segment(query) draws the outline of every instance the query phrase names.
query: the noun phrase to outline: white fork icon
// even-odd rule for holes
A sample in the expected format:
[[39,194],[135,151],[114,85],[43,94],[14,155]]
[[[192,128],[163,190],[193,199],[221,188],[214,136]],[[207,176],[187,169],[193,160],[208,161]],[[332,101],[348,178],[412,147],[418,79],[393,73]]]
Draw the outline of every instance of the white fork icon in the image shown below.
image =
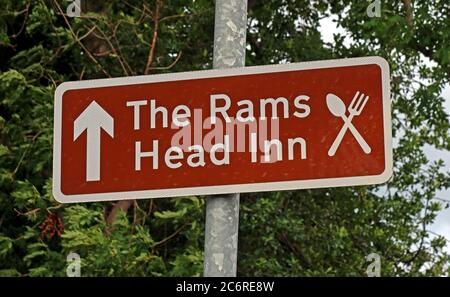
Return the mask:
[[349,115],[347,118],[345,114],[346,111],[344,102],[337,96],[331,93],[327,94],[326,99],[328,108],[333,115],[337,117],[341,117],[343,119],[344,123],[336,138],[333,143],[328,152],[328,156],[334,156],[348,128],[350,129],[355,138],[365,153],[368,154],[372,151],[370,147],[351,122],[354,116],[360,115],[366,104],[370,96],[366,96],[358,91],[354,96],[348,108]]

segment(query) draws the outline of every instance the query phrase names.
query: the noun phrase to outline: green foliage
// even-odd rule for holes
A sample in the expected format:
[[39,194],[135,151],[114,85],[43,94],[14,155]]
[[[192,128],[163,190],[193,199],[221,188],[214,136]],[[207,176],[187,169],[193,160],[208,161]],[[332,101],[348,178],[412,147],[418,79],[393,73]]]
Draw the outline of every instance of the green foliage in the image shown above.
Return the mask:
[[[3,0],[0,22],[0,276],[66,276],[67,255],[73,251],[81,255],[81,272],[83,276],[201,276],[203,267],[204,197],[194,197],[132,201],[126,206],[119,203],[102,203],[59,205],[51,195],[51,171],[53,124],[53,92],[62,81],[207,69],[211,68],[214,19],[214,1],[202,0],[162,1],[156,16],[156,1],[83,1],[83,18],[67,18],[64,14],[67,2],[51,0]],[[394,133],[396,137],[394,179],[380,187],[343,188],[251,194],[242,195],[239,245],[238,274],[249,276],[276,275],[284,276],[301,275],[364,275],[368,264],[365,257],[373,251],[381,255],[382,275],[449,275],[449,257],[443,250],[446,239],[429,235],[427,228],[445,205],[433,199],[437,191],[450,187],[450,174],[442,171],[443,161],[429,162],[422,149],[427,145],[450,151],[449,122],[440,94],[445,83],[450,82],[450,10],[448,1],[415,1],[412,25],[402,1],[383,1],[381,18],[369,18],[366,14],[367,1],[274,1],[250,0],[246,65],[260,65],[357,56],[380,55],[388,60],[391,68]],[[348,32],[345,36],[337,35],[333,44],[324,44],[319,31],[319,20],[332,13],[337,16],[337,23]],[[154,44],[155,16],[158,21],[158,35]],[[433,66],[423,63],[424,58],[430,60]]]

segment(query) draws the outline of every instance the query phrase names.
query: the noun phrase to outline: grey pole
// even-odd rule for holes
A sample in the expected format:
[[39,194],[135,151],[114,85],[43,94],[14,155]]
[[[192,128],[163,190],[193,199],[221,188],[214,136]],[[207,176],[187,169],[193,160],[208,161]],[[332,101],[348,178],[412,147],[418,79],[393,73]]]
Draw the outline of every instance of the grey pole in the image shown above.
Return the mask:
[[[237,264],[237,252],[239,217],[239,194],[218,195],[208,197],[206,204],[205,240],[204,261],[204,276],[211,277],[220,277],[218,276],[231,277],[236,276]],[[213,68],[221,68],[244,67],[245,63],[246,39],[247,15],[247,0],[216,0],[215,11],[214,48]]]

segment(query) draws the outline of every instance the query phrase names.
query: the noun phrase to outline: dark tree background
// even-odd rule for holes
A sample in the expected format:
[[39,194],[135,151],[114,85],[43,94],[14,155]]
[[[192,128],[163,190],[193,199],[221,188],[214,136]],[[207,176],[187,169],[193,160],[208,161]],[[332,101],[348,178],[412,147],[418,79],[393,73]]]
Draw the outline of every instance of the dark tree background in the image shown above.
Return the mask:
[[[58,204],[51,196],[53,112],[53,92],[62,81],[211,69],[214,19],[214,0],[148,0],[82,1],[82,17],[70,18],[65,15],[68,1],[44,0],[0,0],[2,10],[0,14],[0,275],[45,276],[66,275],[66,257],[72,251],[80,254],[82,260],[81,275],[139,275],[200,276],[203,268],[204,197],[193,197],[66,205]],[[443,161],[430,162],[422,150],[426,145],[450,151],[450,124],[443,108],[442,88],[450,79],[450,4],[448,0],[424,1],[382,1],[381,17],[369,18],[366,13],[367,1],[250,0],[249,7],[247,50],[247,66],[360,56],[378,55],[388,59],[391,68],[394,133],[396,140],[394,177],[383,186],[326,189],[250,194],[242,195],[240,225],[238,274],[242,276],[284,275],[364,275],[368,264],[365,258],[370,252],[381,255],[381,275],[449,275],[449,255],[442,250],[446,243],[443,237],[430,235],[427,229],[441,209],[448,206],[435,198],[435,191],[450,187],[450,174],[442,171]],[[337,16],[337,23],[348,31],[346,36],[335,35],[333,43],[325,43],[320,35],[319,20],[332,14]],[[350,38],[350,45],[344,42],[345,37]]]

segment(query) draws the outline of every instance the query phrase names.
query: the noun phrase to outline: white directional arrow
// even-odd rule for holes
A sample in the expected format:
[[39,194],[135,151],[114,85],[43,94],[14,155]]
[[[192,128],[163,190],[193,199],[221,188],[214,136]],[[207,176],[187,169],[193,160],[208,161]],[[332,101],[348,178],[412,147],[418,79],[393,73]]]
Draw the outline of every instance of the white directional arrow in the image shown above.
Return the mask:
[[74,142],[86,129],[87,135],[87,147],[86,152],[87,156],[86,163],[86,181],[100,181],[100,157],[101,135],[101,128],[112,137],[114,137],[114,119],[94,100],[78,117],[74,122]]

